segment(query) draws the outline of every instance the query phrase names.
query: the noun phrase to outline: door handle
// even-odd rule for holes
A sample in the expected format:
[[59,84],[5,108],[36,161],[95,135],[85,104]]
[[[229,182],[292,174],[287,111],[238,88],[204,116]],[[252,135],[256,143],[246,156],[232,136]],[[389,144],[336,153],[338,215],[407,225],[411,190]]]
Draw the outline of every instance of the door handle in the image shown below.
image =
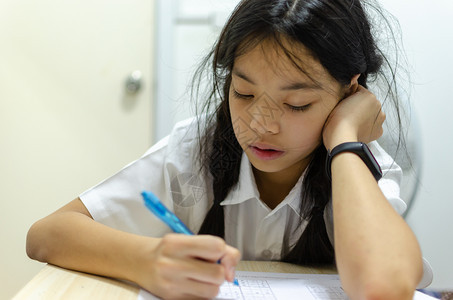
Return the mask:
[[135,94],[141,89],[142,83],[142,72],[139,70],[135,70],[137,71],[133,71],[127,78],[125,84],[126,91],[130,94]]

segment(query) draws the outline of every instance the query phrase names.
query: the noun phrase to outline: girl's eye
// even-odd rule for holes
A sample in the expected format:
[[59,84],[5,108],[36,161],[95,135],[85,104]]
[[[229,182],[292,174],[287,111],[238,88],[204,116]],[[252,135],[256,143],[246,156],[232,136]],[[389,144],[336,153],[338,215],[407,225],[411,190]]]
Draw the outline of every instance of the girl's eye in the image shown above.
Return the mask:
[[243,99],[250,99],[254,97],[253,95],[247,95],[238,93],[237,91],[233,90],[233,93],[236,98]]
[[308,110],[311,106],[311,104],[309,104],[301,106],[294,106],[287,104],[286,104],[289,109],[293,111],[304,111]]

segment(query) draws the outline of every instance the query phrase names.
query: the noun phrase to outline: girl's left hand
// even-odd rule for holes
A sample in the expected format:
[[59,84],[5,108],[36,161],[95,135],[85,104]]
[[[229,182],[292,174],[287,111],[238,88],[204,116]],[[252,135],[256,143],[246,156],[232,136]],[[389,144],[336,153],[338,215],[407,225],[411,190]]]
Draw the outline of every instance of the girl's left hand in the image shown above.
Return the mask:
[[345,142],[353,142],[358,141],[368,143],[379,138],[383,133],[382,125],[385,119],[385,115],[381,108],[381,104],[375,95],[359,84],[355,93],[340,101],[330,114],[324,126],[323,135],[323,141],[326,148],[331,150],[336,146]]

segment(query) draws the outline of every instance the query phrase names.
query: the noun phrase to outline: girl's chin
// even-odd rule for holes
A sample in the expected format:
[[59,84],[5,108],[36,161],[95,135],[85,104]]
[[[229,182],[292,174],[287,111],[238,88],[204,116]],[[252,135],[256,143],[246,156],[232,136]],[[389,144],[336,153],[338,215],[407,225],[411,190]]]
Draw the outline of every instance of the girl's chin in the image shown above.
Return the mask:
[[262,160],[250,155],[251,154],[247,154],[248,157],[251,164],[253,168],[261,172],[270,173],[274,173],[282,171],[285,167],[286,166],[282,165],[281,161],[275,160]]
[[287,171],[299,173],[301,171],[305,170],[310,160],[310,156],[303,158],[291,158],[287,156],[287,152],[282,152],[285,154],[280,155],[276,158],[272,159],[262,159],[256,156],[252,151],[249,150],[245,152],[253,168],[261,172],[270,173],[276,173],[284,171]]

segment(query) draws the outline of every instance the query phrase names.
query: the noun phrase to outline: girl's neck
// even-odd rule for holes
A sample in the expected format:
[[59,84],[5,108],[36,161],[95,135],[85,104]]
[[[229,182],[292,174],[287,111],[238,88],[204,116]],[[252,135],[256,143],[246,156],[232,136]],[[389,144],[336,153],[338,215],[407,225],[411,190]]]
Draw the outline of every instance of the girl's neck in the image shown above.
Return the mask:
[[260,194],[261,199],[270,209],[274,209],[278,204],[282,202],[296,184],[306,167],[301,168],[298,165],[297,168],[293,168],[289,170],[286,170],[278,172],[264,172],[257,169],[253,167],[253,171],[257,187]]

